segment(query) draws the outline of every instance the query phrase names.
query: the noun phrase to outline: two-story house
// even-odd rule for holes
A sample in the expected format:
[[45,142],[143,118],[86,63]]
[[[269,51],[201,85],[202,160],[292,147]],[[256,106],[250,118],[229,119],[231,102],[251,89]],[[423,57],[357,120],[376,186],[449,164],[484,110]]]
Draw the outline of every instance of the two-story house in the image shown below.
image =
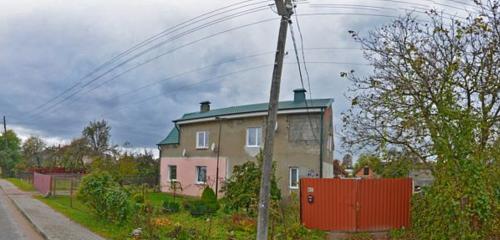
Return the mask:
[[[179,119],[173,121],[175,125],[166,138],[159,143],[161,163],[161,190],[165,192],[171,192],[171,182],[175,181],[183,188],[179,193],[186,195],[200,195],[204,185],[208,184],[214,189],[218,171],[219,190],[225,179],[230,177],[234,166],[242,164],[248,161],[255,161],[256,157],[263,145],[268,107],[268,103],[245,105],[216,109],[210,109],[210,102],[201,102],[200,112],[186,113]],[[281,191],[285,196],[299,188],[299,178],[304,177],[333,177],[333,142],[332,99],[318,99],[306,100],[304,89],[296,89],[293,101],[285,101],[279,102],[279,107],[274,144],[274,155],[273,160],[277,162],[276,174]]]

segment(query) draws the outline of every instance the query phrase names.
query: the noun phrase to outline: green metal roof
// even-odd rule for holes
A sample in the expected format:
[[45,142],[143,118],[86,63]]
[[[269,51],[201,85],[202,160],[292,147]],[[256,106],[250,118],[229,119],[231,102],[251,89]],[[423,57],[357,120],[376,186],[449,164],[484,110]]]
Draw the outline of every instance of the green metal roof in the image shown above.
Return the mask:
[[179,144],[179,131],[177,127],[175,126],[174,126],[166,138],[161,141],[158,145],[178,144]]
[[[175,120],[174,122],[197,119],[212,117],[224,116],[237,114],[257,112],[268,111],[268,103],[261,103],[259,104],[243,105],[230,107],[226,108],[215,109],[205,112],[198,112],[188,113],[184,114],[182,118]],[[310,100],[307,100],[307,107],[306,105],[305,101],[298,102],[292,101],[284,101],[278,103],[279,110],[303,109],[307,108],[319,108],[323,107],[325,108],[329,107],[332,103],[334,99],[314,99]]]
[[[230,107],[226,108],[215,109],[205,112],[197,112],[187,113],[183,115],[180,119],[174,120],[174,123],[179,121],[199,119],[213,117],[233,115],[235,114],[250,113],[268,111],[268,103],[261,103],[259,104],[243,105]],[[307,100],[307,106],[305,101],[295,102],[297,101],[284,101],[278,103],[279,110],[291,110],[295,109],[318,108],[326,108],[331,106],[333,99],[314,99],[310,100]],[[179,130],[174,126],[173,128],[165,139],[161,141],[158,145],[179,144]]]

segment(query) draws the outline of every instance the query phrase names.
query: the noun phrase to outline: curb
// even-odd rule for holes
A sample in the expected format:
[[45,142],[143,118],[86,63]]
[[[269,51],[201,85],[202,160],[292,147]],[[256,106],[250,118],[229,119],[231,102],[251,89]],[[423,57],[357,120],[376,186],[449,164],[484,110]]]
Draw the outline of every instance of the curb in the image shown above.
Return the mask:
[[45,233],[35,224],[33,222],[28,216],[26,212],[20,207],[19,206],[16,201],[12,199],[10,195],[0,186],[0,188],[5,194],[5,195],[9,200],[22,215],[31,225],[37,233],[39,233],[44,239],[49,240],[49,239]]

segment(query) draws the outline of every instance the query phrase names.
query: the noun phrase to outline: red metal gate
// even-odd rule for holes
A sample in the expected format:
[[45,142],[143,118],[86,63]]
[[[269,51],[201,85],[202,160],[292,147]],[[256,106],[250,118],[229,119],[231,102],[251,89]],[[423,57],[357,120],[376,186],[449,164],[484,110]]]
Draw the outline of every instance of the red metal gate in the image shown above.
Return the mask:
[[300,180],[301,220],[304,225],[309,228],[319,229],[329,231],[346,231],[350,232],[359,231],[378,231],[404,227],[408,227],[410,222],[410,201],[412,193],[412,182],[410,178],[388,179],[321,179],[305,178]]

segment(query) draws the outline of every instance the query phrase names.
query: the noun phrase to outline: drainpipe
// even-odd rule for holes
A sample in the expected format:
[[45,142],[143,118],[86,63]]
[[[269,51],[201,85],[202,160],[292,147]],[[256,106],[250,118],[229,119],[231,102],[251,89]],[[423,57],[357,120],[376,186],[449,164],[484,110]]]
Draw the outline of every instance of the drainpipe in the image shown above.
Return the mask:
[[324,126],[323,122],[324,108],[321,108],[320,117],[320,154],[319,158],[320,162],[319,164],[320,168],[320,178],[323,178],[323,133],[324,129],[323,124]]

